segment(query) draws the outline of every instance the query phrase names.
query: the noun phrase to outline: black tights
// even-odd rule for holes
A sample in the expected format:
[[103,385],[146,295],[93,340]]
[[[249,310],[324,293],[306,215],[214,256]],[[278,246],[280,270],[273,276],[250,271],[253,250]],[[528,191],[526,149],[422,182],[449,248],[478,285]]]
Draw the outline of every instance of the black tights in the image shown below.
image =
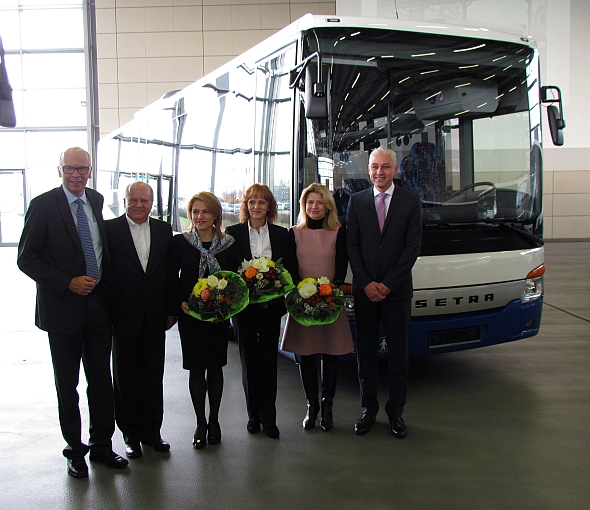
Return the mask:
[[189,381],[189,389],[197,420],[197,425],[207,425],[207,421],[205,407],[206,396],[208,392],[209,408],[209,423],[218,423],[220,405],[223,391],[224,380],[222,367],[217,368],[201,369],[190,370]]

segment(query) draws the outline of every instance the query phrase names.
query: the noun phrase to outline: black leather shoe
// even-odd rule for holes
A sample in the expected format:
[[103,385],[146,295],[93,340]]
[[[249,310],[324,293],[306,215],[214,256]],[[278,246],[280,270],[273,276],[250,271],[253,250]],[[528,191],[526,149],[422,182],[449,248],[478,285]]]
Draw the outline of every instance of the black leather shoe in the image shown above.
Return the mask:
[[101,462],[105,463],[107,467],[122,469],[128,467],[129,461],[112,451],[108,453],[104,453],[94,452],[91,450],[89,458],[90,458],[90,461],[97,462]]
[[397,438],[402,439],[407,436],[407,430],[404,421],[402,417],[397,417],[390,421],[390,425],[392,434]]
[[125,452],[127,457],[130,458],[138,458],[142,456],[142,451],[141,444],[139,443],[127,443]]
[[207,439],[210,445],[216,445],[220,443],[221,439],[221,429],[218,421],[214,423],[209,422],[207,432]]
[[198,425],[194,435],[192,444],[195,449],[201,449],[205,447],[207,443],[207,425]]
[[376,417],[368,414],[364,412],[355,425],[355,434],[359,435],[363,435],[370,431],[370,427],[376,423]]
[[170,449],[170,444],[160,438],[155,438],[157,439],[149,440],[142,440],[141,442],[142,444],[151,446],[155,451],[162,452],[168,452]]
[[259,432],[261,427],[260,421],[252,419],[253,420],[248,420],[247,427],[248,432],[252,434],[255,434]]
[[88,467],[83,456],[71,459],[67,459],[67,471],[70,476],[77,478],[88,478]]
[[280,432],[277,426],[273,423],[274,424],[265,424],[264,426],[267,436],[272,439],[278,439],[280,435]]

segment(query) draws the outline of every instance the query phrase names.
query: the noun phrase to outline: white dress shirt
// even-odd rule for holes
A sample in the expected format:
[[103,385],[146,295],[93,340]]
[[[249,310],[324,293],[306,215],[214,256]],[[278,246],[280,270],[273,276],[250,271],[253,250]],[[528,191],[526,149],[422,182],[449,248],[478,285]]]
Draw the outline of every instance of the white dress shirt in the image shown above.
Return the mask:
[[150,253],[151,235],[149,225],[149,219],[141,224],[134,223],[126,214],[126,217],[138,256],[144,272],[146,271]]
[[259,257],[263,256],[272,259],[272,250],[270,241],[268,223],[267,223],[258,231],[250,225],[248,221],[250,246],[253,257]]

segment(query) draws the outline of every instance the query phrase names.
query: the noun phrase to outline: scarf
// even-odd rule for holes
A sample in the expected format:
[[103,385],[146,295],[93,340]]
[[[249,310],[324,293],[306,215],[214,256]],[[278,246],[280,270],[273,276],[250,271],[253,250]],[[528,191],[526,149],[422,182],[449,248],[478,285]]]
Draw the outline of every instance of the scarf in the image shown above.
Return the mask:
[[213,232],[213,237],[211,245],[208,250],[204,248],[200,238],[195,227],[190,230],[183,233],[183,234],[188,243],[190,244],[200,252],[199,273],[199,278],[203,278],[207,269],[208,269],[210,274],[220,270],[221,268],[215,256],[217,254],[234,244],[235,240],[232,236],[225,234],[219,239],[215,230]]

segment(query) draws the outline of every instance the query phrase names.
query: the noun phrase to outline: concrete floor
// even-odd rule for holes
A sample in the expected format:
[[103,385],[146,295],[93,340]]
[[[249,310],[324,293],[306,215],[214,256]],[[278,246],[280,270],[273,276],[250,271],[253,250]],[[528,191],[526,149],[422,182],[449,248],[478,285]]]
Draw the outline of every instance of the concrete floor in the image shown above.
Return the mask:
[[[46,335],[33,326],[34,284],[16,269],[14,248],[0,248],[0,311],[0,509],[287,509],[316,508],[331,509],[590,509],[590,310],[590,242],[546,244],[546,294],[542,330],[537,337],[509,344],[455,354],[445,354],[412,360],[406,418],[408,437],[402,441],[392,438],[382,414],[368,436],[354,436],[353,425],[360,414],[355,364],[343,363],[335,406],[335,429],[327,434],[317,429],[305,433],[300,426],[305,407],[296,364],[283,357],[279,361],[278,425],[282,433],[279,441],[247,433],[245,405],[241,385],[237,345],[230,344],[225,391],[221,409],[222,444],[197,451],[190,446],[195,422],[187,387],[187,373],[182,369],[177,331],[169,334],[165,383],[165,418],[162,436],[172,444],[171,454],[160,454],[147,449],[143,458],[130,461],[130,468],[122,471],[90,464],[90,479],[76,480],[66,474],[66,461],[61,455],[63,443],[58,424],[56,398]],[[123,455],[124,447],[120,434],[115,432],[114,449]]]

